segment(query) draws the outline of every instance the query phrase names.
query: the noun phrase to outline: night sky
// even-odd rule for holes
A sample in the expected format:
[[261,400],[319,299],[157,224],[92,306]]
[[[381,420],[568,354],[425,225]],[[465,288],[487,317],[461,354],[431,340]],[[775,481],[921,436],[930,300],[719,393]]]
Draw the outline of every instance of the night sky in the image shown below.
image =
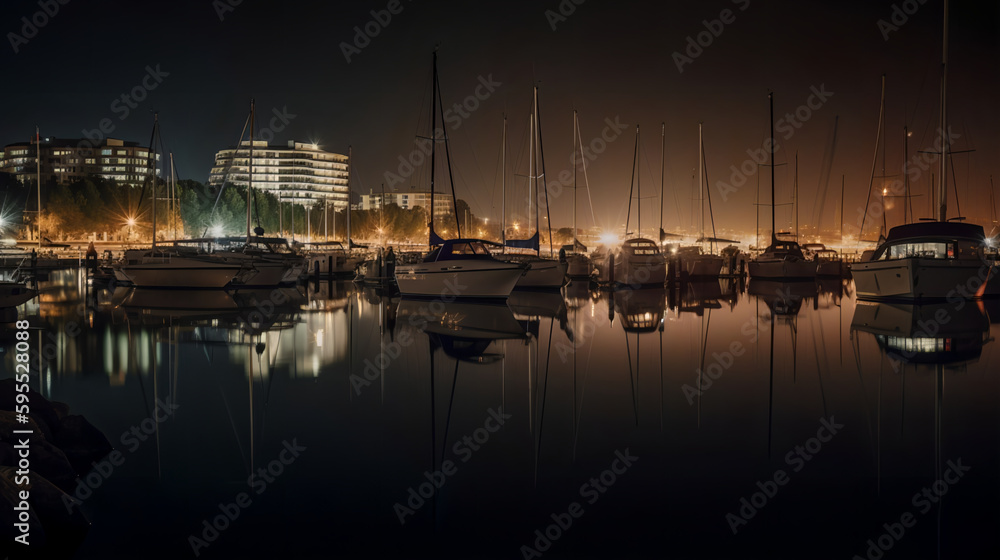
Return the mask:
[[[933,145],[938,119],[942,1],[906,2],[913,14],[885,39],[879,19],[892,23],[893,1],[808,2],[745,0],[562,3],[564,17],[556,0],[466,4],[401,1],[400,9],[369,43],[346,59],[344,49],[388,2],[345,3],[237,1],[69,1],[25,43],[11,37],[41,8],[38,1],[6,1],[0,10],[4,33],[1,144],[27,140],[38,124],[43,136],[79,137],[108,117],[115,127],[111,137],[147,142],[154,109],[159,111],[165,148],[174,152],[180,177],[206,181],[217,150],[235,144],[255,97],[259,127],[268,127],[276,111],[288,115],[273,141],[313,141],[341,154],[354,145],[354,192],[375,191],[414,149],[414,136],[428,134],[432,50],[438,45],[441,85],[446,109],[474,94],[481,79],[500,83],[455,129],[455,116],[448,125],[458,193],[479,216],[500,217],[499,156],[503,112],[508,113],[511,174],[527,172],[527,126],[532,84],[539,84],[546,169],[550,181],[571,167],[573,109],[578,110],[584,143],[601,136],[608,120],[628,125],[588,166],[598,226],[623,226],[632,169],[635,124],[642,126],[641,183],[646,227],[659,221],[657,200],[660,164],[660,122],[667,123],[665,230],[692,227],[698,124],[704,122],[706,157],[717,227],[753,232],[756,176],[723,201],[718,188],[768,135],[767,92],[774,91],[776,120],[808,102],[813,87],[834,93],[782,144],[776,161],[790,163],[799,152],[800,221],[835,228],[842,173],[847,179],[846,221],[850,235],[867,192],[878,121],[880,76],[886,73],[886,174],[899,174],[904,123],[911,129],[910,156]],[[1000,6],[996,2],[952,1],[949,78],[950,124],[960,136],[953,149],[977,151],[954,156],[962,214],[979,223],[989,223],[989,175],[998,173],[1000,115],[995,92],[1000,90]],[[679,71],[675,59],[724,9],[732,12],[717,37]],[[115,101],[142,84],[148,67],[167,74],[133,110]],[[554,225],[570,225],[573,192],[566,189],[551,203]],[[525,178],[511,178],[507,216],[524,213]],[[778,202],[791,200],[792,166],[777,168]],[[403,184],[427,187],[429,172],[425,168]],[[579,202],[581,227],[592,225],[586,197]],[[790,227],[791,206],[779,208],[778,228]],[[927,216],[927,195],[915,199],[916,216]],[[902,220],[899,201],[889,212],[889,226]],[[933,166],[913,187],[925,194]]]

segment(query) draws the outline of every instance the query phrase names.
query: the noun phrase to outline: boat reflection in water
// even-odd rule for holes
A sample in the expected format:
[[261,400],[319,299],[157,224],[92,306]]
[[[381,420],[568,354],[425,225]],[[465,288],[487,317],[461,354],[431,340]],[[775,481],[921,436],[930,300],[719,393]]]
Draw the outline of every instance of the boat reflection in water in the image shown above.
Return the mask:
[[910,364],[931,364],[958,365],[976,362],[980,358],[984,345],[991,340],[989,333],[990,321],[983,306],[979,302],[963,301],[958,304],[946,302],[927,304],[873,302],[858,300],[850,330],[869,333],[874,336],[881,350],[893,359]]
[[561,292],[514,290],[508,300],[509,307],[517,320],[528,322],[528,330],[537,336],[539,321],[542,317],[557,320],[560,325],[560,329],[566,333],[569,340],[573,342],[573,333],[568,321],[567,306]]
[[749,295],[764,301],[775,317],[792,317],[797,316],[805,300],[816,298],[819,289],[815,282],[803,282],[799,281],[785,282],[773,280],[763,280],[759,278],[755,278],[750,281],[748,288]]
[[223,319],[227,317],[234,318],[241,311],[231,293],[221,290],[185,290],[181,298],[176,290],[133,287],[118,287],[111,293],[111,302],[113,309],[124,314],[129,320],[137,320],[142,324],[157,324],[167,320],[196,322],[202,319]]
[[506,303],[453,302],[449,303],[420,301],[405,298],[400,300],[396,313],[397,323],[417,326],[430,337],[432,345],[441,347],[446,355],[464,361],[487,363],[503,357],[498,354],[486,354],[491,344],[498,340],[525,338],[526,333],[524,327],[516,318]]
[[656,331],[662,323],[666,301],[666,290],[662,288],[645,288],[641,289],[620,291],[614,293],[614,308],[620,319],[624,331],[630,333],[644,333]]

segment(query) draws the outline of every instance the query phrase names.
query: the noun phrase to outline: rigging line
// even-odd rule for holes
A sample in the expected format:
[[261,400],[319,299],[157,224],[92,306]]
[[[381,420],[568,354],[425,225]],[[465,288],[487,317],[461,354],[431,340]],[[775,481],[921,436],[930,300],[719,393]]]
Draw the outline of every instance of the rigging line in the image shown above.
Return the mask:
[[632,173],[630,181],[630,187],[628,203],[628,209],[626,221],[625,234],[627,237],[629,227],[633,193],[635,185],[636,165],[636,161],[638,158],[639,138],[638,131],[638,124],[636,130],[636,135],[633,160]]
[[[708,177],[707,164],[707,158],[705,154],[703,137],[701,141],[702,155],[702,163],[705,180],[704,188],[708,201],[710,218],[712,226],[712,230],[713,238],[718,238],[714,218],[714,213],[711,196],[711,189],[707,186],[711,184]],[[714,241],[710,245],[710,252],[714,254],[714,247],[713,249]]]
[[537,437],[537,444],[535,454],[534,477],[535,486],[537,485],[538,471],[538,461],[542,440],[545,407],[547,392],[547,386],[550,373],[549,368],[551,356],[553,327],[554,325],[554,317],[550,321],[550,329],[547,344],[547,354],[545,372],[545,378],[543,385],[542,396],[540,406],[541,410],[539,414],[539,423]]
[[443,436],[441,457],[444,457],[447,445],[448,438],[447,438],[450,426],[450,419],[453,408],[454,400],[457,384],[457,377],[460,360],[456,359],[455,362],[455,368],[453,376],[453,381],[447,414],[446,415],[446,423]]
[[[626,341],[627,357],[629,365],[630,389],[631,388],[632,399],[636,425],[638,425],[638,416],[636,404],[636,397],[635,382],[633,378],[633,371],[630,346],[628,339],[628,332],[623,329],[623,333]],[[637,368],[638,366],[638,354],[637,356]]]
[[211,225],[212,220],[215,216],[223,191],[228,183],[228,179],[232,168],[235,163],[240,151],[240,147],[249,125],[250,125],[251,115],[248,113],[243,129],[234,149],[232,158],[227,166],[214,203],[204,230],[202,236],[206,236]]
[[[577,137],[579,141],[580,153],[580,161],[579,163],[582,167],[588,197],[588,201],[592,217],[592,226],[597,227],[596,216],[594,212],[594,207],[591,195],[591,191],[589,183],[589,179],[587,171],[587,161],[582,152],[582,146],[583,146],[581,133],[579,125],[577,127]],[[579,162],[574,162],[575,167]]]
[[862,222],[859,229],[858,242],[858,248],[864,237],[863,231],[864,225],[868,212],[871,198],[875,172],[877,166],[878,150],[882,132],[884,115],[885,89],[885,76],[883,73],[882,78],[881,96],[877,136],[875,146],[875,152],[873,157],[872,168],[870,177],[868,194],[866,198],[865,210],[862,218]]
[[[461,227],[461,222],[458,215],[457,200],[454,178],[451,159],[450,146],[447,130],[442,127],[444,145],[445,145],[446,162],[448,170],[448,175],[452,193],[452,201],[456,224],[456,230],[458,238],[462,238]],[[443,120],[444,116],[443,102],[441,90],[439,76],[435,75],[435,85],[437,96],[438,104]],[[436,136],[436,130],[431,132]]]
[[[155,164],[155,142],[158,125],[158,120],[154,111],[154,124],[152,129],[148,146],[149,152],[147,158],[147,168],[152,168]],[[140,193],[139,201],[137,202],[135,214],[138,214],[146,194],[146,182],[144,179],[143,187]],[[148,180],[155,185],[155,170],[146,176]],[[155,190],[155,186],[152,186],[151,189]]]
[[535,98],[534,109],[538,139],[539,160],[541,165],[542,181],[542,185],[545,190],[546,216],[547,225],[550,249],[550,256],[554,255],[554,246],[553,241],[550,208],[549,204],[548,187],[546,183],[545,163],[542,136],[540,113],[540,105],[537,98],[537,85],[535,91]]

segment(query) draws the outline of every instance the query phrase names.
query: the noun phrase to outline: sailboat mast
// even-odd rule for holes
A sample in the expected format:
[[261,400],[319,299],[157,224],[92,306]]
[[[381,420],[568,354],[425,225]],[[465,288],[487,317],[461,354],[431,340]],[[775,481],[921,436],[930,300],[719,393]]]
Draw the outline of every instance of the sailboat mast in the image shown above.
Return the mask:
[[768,94],[770,110],[770,143],[769,150],[770,154],[771,180],[771,220],[772,244],[775,244],[777,240],[775,222],[775,181],[774,158],[775,147],[774,140],[773,93],[772,91]]
[[[526,229],[530,232],[531,228],[532,201],[532,188],[537,177],[537,170],[534,164],[534,114],[529,115],[529,168],[528,173],[529,177],[528,192],[528,205],[527,225]],[[536,231],[538,231],[537,220],[537,211],[536,214]]]
[[[573,250],[575,253],[577,242],[577,236],[578,232],[577,227],[577,172],[576,157],[578,122],[578,117],[577,112],[575,109],[573,115],[574,122],[573,139],[574,147],[573,170],[574,199],[573,216],[573,233],[572,238]],[[662,208],[661,210],[661,221],[662,219]]]
[[[347,216],[346,225],[346,244],[348,253],[352,250],[351,236],[351,201],[352,197],[351,184],[351,175],[353,164],[353,147],[349,144],[348,166],[347,191],[348,198],[346,212]],[[432,197],[432,216],[433,214],[433,195]]]
[[37,240],[38,252],[41,252],[42,227],[41,226],[41,181],[40,164],[41,156],[40,133],[39,129],[36,125],[36,161],[37,203],[36,219],[37,229]]
[[432,86],[432,101],[431,105],[432,109],[431,132],[430,181],[431,213],[428,226],[430,234],[429,241],[429,249],[433,246],[432,242],[434,235],[433,227],[435,212],[435,152],[437,139],[435,129],[437,114],[437,51],[435,50],[433,54],[432,73],[431,88]]
[[637,227],[638,237],[642,238],[641,223],[641,173],[638,172],[639,166],[639,153],[638,148],[640,140],[639,128],[637,125],[636,143],[635,166],[637,205]]
[[506,114],[503,115],[502,148],[502,168],[501,172],[502,194],[501,238],[501,245],[506,247],[506,238],[505,234],[506,220],[506,161],[507,131],[507,119]]
[[703,240],[705,238],[704,209],[704,188],[703,165],[703,138],[702,123],[699,123],[699,191],[700,213],[700,235]]
[[[662,235],[663,227],[663,217],[664,195],[664,178],[665,156],[665,123],[661,121],[661,171],[660,176],[661,180],[660,203],[660,209],[659,230],[658,235]],[[662,239],[658,238],[656,242],[661,243]]]
[[173,239],[177,239],[176,228],[176,221],[174,215],[174,201],[176,189],[176,175],[173,154],[171,151],[170,156],[171,180],[170,196],[168,203],[168,222],[170,225],[171,235]]
[[250,243],[251,237],[251,196],[253,177],[254,138],[255,102],[254,98],[251,100],[250,131],[249,137],[250,145],[248,164],[248,177],[247,194],[246,231],[247,243]]
[[[150,146],[151,166],[152,164],[151,175],[152,203],[152,250],[155,251],[156,247],[156,210],[157,191],[156,170],[155,143],[151,138]],[[152,138],[155,139],[158,131],[158,113],[154,113],[154,125]]]
[[947,194],[946,190],[947,176],[947,162],[949,150],[949,136],[947,130],[947,104],[946,100],[947,82],[948,44],[949,10],[949,1],[945,0],[944,5],[941,83],[940,132],[942,139],[938,200],[938,221],[947,221]]
[[908,129],[906,125],[904,125],[903,132],[903,169],[902,167],[904,192],[903,196],[904,200],[904,223],[909,223],[910,219],[909,212],[909,178],[907,173],[908,163]]
[[841,194],[840,215],[840,235],[841,251],[843,254],[843,237],[844,215],[844,199],[845,189],[846,175],[842,175],[842,190]]
[[545,183],[546,179],[544,153],[544,148],[540,116],[540,105],[538,101],[538,89],[536,85],[534,88],[534,104],[536,125],[538,137],[538,146],[539,154],[538,161],[541,168],[541,174],[539,178],[542,180],[542,187],[544,188],[546,207],[546,212],[547,230],[550,248],[550,257],[554,252],[551,217],[548,195],[548,190]]
[[799,211],[798,188],[798,153],[796,150],[794,165],[794,191],[793,195],[794,199],[795,217],[795,240],[799,242]]

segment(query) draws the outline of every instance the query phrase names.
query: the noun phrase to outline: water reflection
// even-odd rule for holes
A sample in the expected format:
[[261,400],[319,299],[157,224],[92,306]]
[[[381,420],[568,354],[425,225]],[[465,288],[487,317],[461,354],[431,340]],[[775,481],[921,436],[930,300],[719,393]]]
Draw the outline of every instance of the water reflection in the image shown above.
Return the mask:
[[[329,552],[331,523],[352,538],[343,547],[346,556],[403,557],[509,557],[578,496],[579,485],[605,470],[615,450],[629,449],[640,460],[550,549],[553,557],[672,555],[687,557],[763,557],[780,541],[792,551],[821,551],[840,557],[864,556],[865,542],[910,507],[911,495],[936,480],[947,461],[960,457],[974,469],[924,520],[897,545],[896,554],[916,556],[940,546],[944,558],[998,550],[989,533],[978,528],[1000,522],[1000,514],[982,505],[1000,497],[996,441],[1000,441],[999,380],[992,372],[998,309],[994,300],[957,309],[942,306],[856,303],[850,282],[768,283],[712,282],[607,294],[575,281],[559,293],[516,293],[507,306],[403,300],[390,293],[334,282],[310,283],[292,291],[186,294],[106,290],[72,275],[54,276],[37,299],[20,308],[54,350],[38,383],[47,397],[66,401],[113,436],[146,419],[156,399],[173,396],[181,407],[87,505],[95,523],[79,557],[97,557],[115,546],[145,550],[148,557],[178,557],[190,553],[182,537],[246,486],[245,479],[291,437],[309,449],[274,491],[260,496],[210,551],[221,557],[289,553],[316,557]],[[832,417],[845,426],[736,537],[731,534],[723,516],[785,464],[784,456],[815,434],[819,419]],[[511,418],[402,526],[392,509],[446,460],[457,461],[453,446],[482,427],[489,410],[501,407]],[[155,523],[132,514],[158,504]],[[664,531],[692,539],[664,544]],[[269,531],[288,533],[286,541],[261,537]]]
[[872,334],[883,352],[893,359],[912,364],[942,364],[955,365],[975,362],[980,358],[984,345],[991,340],[989,336],[990,321],[981,302],[938,303],[916,304],[859,301],[851,325],[852,331],[858,331]]

